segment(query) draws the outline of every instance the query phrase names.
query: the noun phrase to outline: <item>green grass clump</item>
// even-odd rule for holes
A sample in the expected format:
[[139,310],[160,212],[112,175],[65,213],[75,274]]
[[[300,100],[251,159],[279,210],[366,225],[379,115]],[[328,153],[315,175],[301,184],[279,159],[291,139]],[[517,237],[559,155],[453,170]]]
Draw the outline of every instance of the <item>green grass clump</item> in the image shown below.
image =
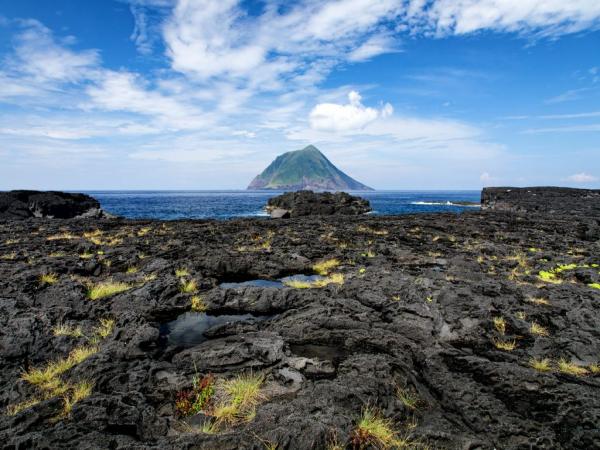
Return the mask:
[[551,271],[539,271],[538,276],[539,279],[545,282],[556,284],[558,284],[562,283],[562,280],[558,279],[555,272]]
[[6,414],[9,416],[14,416],[26,409],[28,409],[40,403],[41,399],[37,398],[33,398],[16,404],[6,406]]
[[315,280],[311,281],[301,280],[296,280],[292,279],[283,281],[284,285],[290,287],[297,289],[321,288],[331,284],[344,284],[344,278],[343,274],[332,274],[330,276]]
[[600,283],[592,283],[588,285],[590,287],[596,289],[600,289]]
[[219,423],[226,423],[230,424],[252,420],[255,415],[257,405],[265,398],[261,390],[262,385],[264,381],[264,376],[249,373],[240,375],[232,379],[221,382],[216,388],[222,399],[215,407],[213,411],[213,415]]
[[337,267],[341,264],[339,260],[334,258],[327,260],[314,264],[312,268],[314,272],[320,275],[328,275],[331,270]]
[[123,282],[118,282],[107,281],[94,284],[90,285],[87,292],[87,297],[91,300],[95,300],[100,299],[114,295],[128,290],[132,288],[132,286],[128,284]]
[[367,448],[370,446],[381,449],[388,449],[398,445],[398,437],[392,426],[392,420],[383,418],[381,414],[372,408],[366,407],[362,412],[352,436],[352,441],[354,446],[360,448]]

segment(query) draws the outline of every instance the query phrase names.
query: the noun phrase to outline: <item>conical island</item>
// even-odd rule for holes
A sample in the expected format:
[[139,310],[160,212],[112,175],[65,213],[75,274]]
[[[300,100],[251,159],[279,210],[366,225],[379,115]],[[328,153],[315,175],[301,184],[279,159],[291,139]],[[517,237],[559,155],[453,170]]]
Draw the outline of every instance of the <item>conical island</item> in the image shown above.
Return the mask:
[[285,153],[279,156],[260,174],[251,182],[247,189],[254,190],[374,190],[347,175],[336,167],[326,158],[324,154],[313,145],[309,145],[303,149]]

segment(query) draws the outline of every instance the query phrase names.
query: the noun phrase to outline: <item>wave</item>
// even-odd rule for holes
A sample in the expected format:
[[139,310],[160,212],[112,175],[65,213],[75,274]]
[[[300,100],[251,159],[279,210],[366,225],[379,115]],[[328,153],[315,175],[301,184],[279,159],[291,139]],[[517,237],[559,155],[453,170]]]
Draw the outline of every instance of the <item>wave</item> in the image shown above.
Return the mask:
[[419,205],[424,206],[422,205],[433,206],[448,206],[469,207],[480,207],[480,205],[478,204],[470,204],[458,203],[454,203],[450,201],[440,202],[439,202],[414,201],[416,202],[411,202],[412,205]]

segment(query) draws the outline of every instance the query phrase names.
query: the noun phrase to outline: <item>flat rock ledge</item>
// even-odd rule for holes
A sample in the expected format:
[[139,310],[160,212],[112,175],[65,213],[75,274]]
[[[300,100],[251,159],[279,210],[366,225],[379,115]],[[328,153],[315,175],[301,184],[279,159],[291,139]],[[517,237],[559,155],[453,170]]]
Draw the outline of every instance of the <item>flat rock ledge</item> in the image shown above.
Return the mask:
[[84,218],[107,218],[111,216],[102,210],[98,201],[89,195],[77,193],[69,193],[54,191],[15,190],[7,192],[0,192],[0,219],[55,218],[61,219]]
[[368,200],[342,192],[333,193],[329,192],[316,193],[312,191],[298,191],[285,193],[279,196],[269,199],[266,208],[272,218],[281,218],[311,216],[321,216],[338,215],[353,216],[365,214],[372,210]]

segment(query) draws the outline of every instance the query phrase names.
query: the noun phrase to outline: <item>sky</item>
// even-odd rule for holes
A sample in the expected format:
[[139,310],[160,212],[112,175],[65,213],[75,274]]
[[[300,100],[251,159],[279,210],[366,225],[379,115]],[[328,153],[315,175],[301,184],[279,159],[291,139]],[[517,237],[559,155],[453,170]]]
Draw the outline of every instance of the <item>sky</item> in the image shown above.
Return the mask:
[[232,0],[0,0],[0,190],[19,189],[89,190],[102,189],[242,189],[279,154],[314,144],[338,167],[361,182],[378,189],[479,189],[483,186],[541,186],[600,187],[600,0],[296,0],[236,1]]

